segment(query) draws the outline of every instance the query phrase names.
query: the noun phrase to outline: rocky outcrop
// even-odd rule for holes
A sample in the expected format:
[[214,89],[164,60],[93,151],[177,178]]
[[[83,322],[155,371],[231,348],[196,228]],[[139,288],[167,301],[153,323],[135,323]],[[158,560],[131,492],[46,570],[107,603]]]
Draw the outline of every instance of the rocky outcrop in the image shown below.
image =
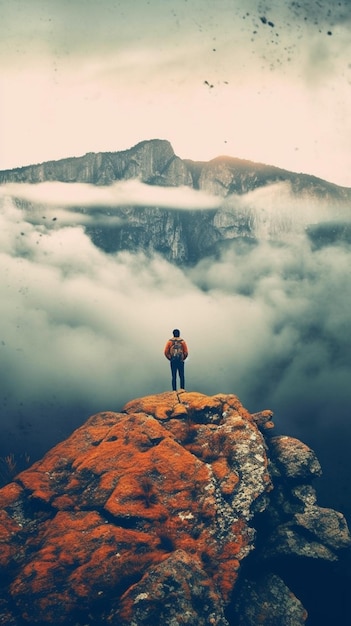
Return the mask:
[[[322,471],[313,451],[297,439],[273,435],[274,426],[270,410],[251,415],[234,395],[218,394],[210,397],[199,393],[180,391],[141,398],[129,402],[120,413],[107,412],[95,415],[66,440],[0,490],[0,571],[1,575],[0,622],[15,626],[42,624],[114,624],[120,626],[150,624],[170,625],[187,624],[226,626],[230,624],[303,625],[308,612],[275,567],[276,560],[285,558],[334,564],[351,543],[346,523],[341,513],[318,507],[312,482]],[[253,557],[262,574],[259,579],[252,577],[246,565]]]

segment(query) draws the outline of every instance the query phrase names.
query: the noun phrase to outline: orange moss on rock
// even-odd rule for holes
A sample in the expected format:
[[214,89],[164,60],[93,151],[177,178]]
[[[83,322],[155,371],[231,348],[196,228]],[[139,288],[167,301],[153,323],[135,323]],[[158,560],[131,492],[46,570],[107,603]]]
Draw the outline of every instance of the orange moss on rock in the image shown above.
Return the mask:
[[179,403],[179,398],[177,392],[166,392],[157,395],[153,395],[140,398],[130,401],[123,407],[123,411],[127,413],[144,413],[152,415],[157,419],[162,420],[169,419]]
[[273,413],[271,410],[265,410],[252,414],[252,418],[256,424],[260,427],[265,427],[265,426],[268,422],[273,423],[272,419]]
[[264,430],[271,430],[276,427],[273,421],[268,421],[264,424],[263,424],[261,428]]
[[161,394],[149,396],[130,401],[122,409],[127,413],[138,413],[142,412],[153,415],[156,419],[165,420],[172,418],[182,418],[187,417],[196,421],[200,417],[217,414],[219,420],[227,412],[235,413],[247,420],[252,420],[252,416],[242,405],[237,396],[230,394],[217,394],[213,396],[208,396],[198,392],[190,392],[183,390],[176,392],[168,392]]
[[239,560],[235,559],[231,559],[222,562],[218,572],[214,574],[214,580],[216,584],[220,590],[224,603],[229,603],[233,589],[238,578],[238,572],[240,568],[240,564]]
[[11,586],[12,597],[22,606],[30,596],[33,607],[40,611],[41,619],[52,619],[51,611],[58,599],[56,590],[60,589],[60,601],[64,602],[65,608],[61,607],[59,621],[63,622],[66,615],[74,608],[80,607],[83,599],[88,603],[93,596],[98,597],[98,591],[101,587],[110,588],[122,580],[124,576],[142,571],[153,563],[162,561],[164,555],[157,548],[159,540],[155,535],[120,528],[108,523],[95,512],[74,513],[61,511],[48,524],[41,535],[40,548],[28,564],[24,566],[20,576],[15,579]]
[[227,459],[224,457],[220,458],[219,458],[212,463],[212,469],[216,478],[220,481],[221,481],[230,473],[230,469],[228,465]]
[[219,487],[221,491],[224,495],[231,495],[234,491],[240,480],[238,474],[234,471],[232,471],[230,467],[226,458],[222,457],[212,462],[212,469],[216,478],[219,482]]
[[0,508],[2,509],[17,501],[21,496],[23,492],[22,488],[19,484],[15,482],[11,482],[0,489]]
[[[14,604],[23,615],[37,615],[39,622],[64,624],[70,611],[88,611],[89,604],[103,594],[110,595],[121,607],[121,616],[137,610],[134,587],[144,589],[142,581],[155,575],[166,576],[168,561],[170,570],[180,584],[180,571],[191,564],[188,579],[199,575],[218,612],[228,600],[236,580],[240,563],[249,550],[254,538],[249,525],[251,503],[270,488],[264,442],[255,422],[235,395],[218,394],[210,397],[200,393],[181,391],[145,397],[127,403],[121,413],[106,412],[93,416],[66,441],[53,448],[44,458],[19,475],[15,483],[0,491],[0,500],[7,508],[0,522],[0,542],[11,541],[11,532],[17,528],[13,511],[24,499],[46,513],[34,513],[35,533],[25,528],[24,547],[29,556],[18,569],[9,589]],[[4,551],[3,564],[9,562],[11,555]],[[185,596],[191,593],[186,585],[183,590]],[[110,615],[119,614],[115,607]]]
[[180,395],[180,400],[187,408],[191,415],[195,415],[199,413],[219,410],[221,411],[223,403],[220,400],[218,396],[207,396],[201,393],[195,392],[191,392],[183,391]]
[[[139,458],[131,457],[129,467],[124,467],[124,471],[110,497],[105,504],[105,508],[108,512],[117,517],[133,517],[159,520],[168,517],[170,512],[175,514],[179,511],[191,508],[198,509],[198,503],[191,495],[193,480],[198,484],[202,483],[202,488],[208,484],[209,476],[208,469],[195,457],[170,438],[164,438],[160,443]],[[145,477],[150,477],[146,482]]]

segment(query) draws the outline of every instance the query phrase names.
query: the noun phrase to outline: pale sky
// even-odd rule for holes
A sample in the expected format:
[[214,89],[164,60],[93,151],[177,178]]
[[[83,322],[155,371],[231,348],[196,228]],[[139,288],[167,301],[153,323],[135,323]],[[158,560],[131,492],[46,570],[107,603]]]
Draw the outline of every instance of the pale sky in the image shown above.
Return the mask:
[[309,173],[342,185],[351,186],[351,4],[349,0],[332,1],[320,0],[281,1],[237,0],[60,0],[0,0],[0,170],[92,152],[124,150],[145,139],[160,138],[169,140],[180,158],[207,160],[223,154],[271,164],[295,171]]

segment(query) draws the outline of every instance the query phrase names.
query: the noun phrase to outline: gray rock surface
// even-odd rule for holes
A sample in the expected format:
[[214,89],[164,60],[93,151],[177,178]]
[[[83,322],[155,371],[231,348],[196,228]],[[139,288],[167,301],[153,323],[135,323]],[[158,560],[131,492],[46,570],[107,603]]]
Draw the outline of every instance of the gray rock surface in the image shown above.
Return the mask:
[[257,581],[245,580],[245,593],[242,593],[239,600],[234,605],[235,624],[238,626],[257,626],[261,624],[272,626],[303,626],[308,616],[306,611],[300,602],[286,585],[280,577],[274,574],[268,573]]

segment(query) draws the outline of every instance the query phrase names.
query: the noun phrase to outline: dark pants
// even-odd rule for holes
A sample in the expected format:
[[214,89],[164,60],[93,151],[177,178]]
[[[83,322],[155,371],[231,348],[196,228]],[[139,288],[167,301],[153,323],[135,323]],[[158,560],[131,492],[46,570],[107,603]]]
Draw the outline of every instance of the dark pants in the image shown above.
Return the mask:
[[172,389],[175,391],[177,388],[177,373],[179,373],[180,383],[180,388],[183,389],[185,388],[184,375],[184,361],[181,359],[171,359],[170,363],[172,375]]

